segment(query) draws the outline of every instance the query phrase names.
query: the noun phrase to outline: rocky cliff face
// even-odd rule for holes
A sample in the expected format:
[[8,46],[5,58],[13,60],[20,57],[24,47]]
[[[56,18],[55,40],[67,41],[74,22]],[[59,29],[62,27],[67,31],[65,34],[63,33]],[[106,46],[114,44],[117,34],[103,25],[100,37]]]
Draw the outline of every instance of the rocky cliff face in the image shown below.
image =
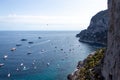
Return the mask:
[[108,24],[108,10],[104,10],[106,11],[102,11],[98,13],[94,16],[92,18],[90,24],[87,29],[83,30],[78,34],[75,36],[79,37],[79,41],[85,42],[94,43],[106,44],[107,42],[107,38]]
[[[102,51],[101,50],[96,53],[92,55],[89,55],[83,62],[79,62],[78,67],[79,67],[77,71],[76,71],[72,74],[68,75],[68,80],[120,80],[120,0],[108,0],[108,11],[109,15],[108,32],[108,36],[107,40],[108,38],[107,45],[107,51],[104,52]],[[104,53],[106,54],[101,54]],[[81,35],[80,36],[81,38]]]
[[105,79],[106,80],[120,80],[120,0],[108,0],[108,4],[109,14],[110,18],[109,23],[108,38],[107,51],[105,55],[103,68],[102,73]]

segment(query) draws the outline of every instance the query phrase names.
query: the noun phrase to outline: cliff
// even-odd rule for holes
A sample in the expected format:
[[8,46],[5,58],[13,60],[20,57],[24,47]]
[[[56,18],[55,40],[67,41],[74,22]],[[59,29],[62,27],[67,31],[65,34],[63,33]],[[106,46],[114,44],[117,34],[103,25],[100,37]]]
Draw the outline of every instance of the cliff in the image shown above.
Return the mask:
[[108,7],[110,19],[109,21],[108,38],[107,51],[105,55],[104,62],[103,66],[102,73],[105,79],[106,80],[120,80],[120,0],[108,0]]
[[108,28],[107,49],[106,51],[102,50],[99,50],[97,51],[93,54],[88,56],[85,60],[81,62],[81,60],[78,64],[78,68],[73,74],[69,74],[68,76],[68,80],[120,80],[120,0],[108,0],[108,7],[109,19]]
[[103,10],[105,11],[101,11],[94,16],[92,18],[90,22],[90,24],[87,29],[83,30],[78,34],[77,33],[76,37],[79,37],[79,41],[83,42],[96,43],[102,44],[106,45],[107,41],[107,37],[108,25],[108,10]]

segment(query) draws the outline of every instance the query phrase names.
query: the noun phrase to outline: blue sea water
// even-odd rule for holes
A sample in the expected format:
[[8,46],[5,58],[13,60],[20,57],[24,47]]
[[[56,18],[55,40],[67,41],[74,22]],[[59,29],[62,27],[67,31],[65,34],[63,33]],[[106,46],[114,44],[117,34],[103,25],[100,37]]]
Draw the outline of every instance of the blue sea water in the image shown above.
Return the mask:
[[[68,74],[73,72],[75,69],[77,65],[78,61],[85,59],[85,57],[95,50],[102,46],[95,45],[91,45],[84,43],[79,42],[75,35],[80,32],[74,31],[0,31],[0,63],[4,63],[4,66],[0,67],[0,80],[67,80],[67,76]],[[3,59],[3,58],[6,54],[8,57],[7,59]],[[11,48],[16,48],[16,50],[15,51],[11,51]],[[28,42],[32,40],[33,44],[29,44]],[[21,39],[27,39],[27,41],[21,41]],[[21,44],[21,46],[16,46],[16,44]],[[10,77],[8,77],[8,75],[10,72]],[[21,66],[21,63],[23,63],[23,66]],[[31,54],[28,55],[29,51]],[[41,37],[41,39],[37,38],[40,37]]]

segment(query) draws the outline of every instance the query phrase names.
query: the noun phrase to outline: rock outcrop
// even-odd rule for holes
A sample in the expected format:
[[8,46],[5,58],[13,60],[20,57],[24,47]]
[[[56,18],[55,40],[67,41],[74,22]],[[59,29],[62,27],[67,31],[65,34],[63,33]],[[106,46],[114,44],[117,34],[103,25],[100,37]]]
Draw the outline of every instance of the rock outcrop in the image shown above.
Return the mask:
[[[79,67],[77,71],[76,71],[72,74],[68,75],[68,80],[120,80],[120,0],[108,0],[108,7],[109,19],[108,28],[107,49],[105,53],[106,54],[100,54],[105,52],[103,51],[98,51],[98,54],[96,53],[93,55],[89,55],[83,62],[79,62],[78,68]],[[97,54],[97,56],[95,55]],[[96,65],[93,65],[94,64]]]
[[93,53],[89,55],[88,56],[84,61],[79,61],[77,66],[77,70],[73,73],[68,75],[68,80],[103,80],[104,76],[103,78],[101,71],[102,71],[103,60],[104,54],[106,50],[107,49],[100,49],[98,50]]
[[105,55],[103,68],[102,73],[105,79],[106,80],[120,80],[120,0],[108,0],[108,7],[110,19],[109,21],[108,34],[108,38],[107,51]]
[[105,11],[102,11],[98,13],[94,16],[92,18],[90,24],[87,29],[83,30],[78,34],[77,33],[76,37],[79,37],[79,41],[83,42],[96,43],[102,44],[106,45],[107,41],[107,37],[108,25],[108,10],[103,10]]

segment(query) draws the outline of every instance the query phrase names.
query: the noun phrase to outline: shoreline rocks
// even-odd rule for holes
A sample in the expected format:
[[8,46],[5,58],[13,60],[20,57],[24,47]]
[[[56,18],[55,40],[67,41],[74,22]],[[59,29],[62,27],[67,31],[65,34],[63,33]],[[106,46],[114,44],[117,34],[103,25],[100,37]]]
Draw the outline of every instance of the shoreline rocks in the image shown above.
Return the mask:
[[94,52],[89,55],[88,56],[87,58],[82,61],[79,61],[75,71],[67,76],[67,79],[70,80],[88,80],[86,79],[91,80],[103,80],[103,77],[101,73],[102,66],[103,64],[104,54],[106,50],[107,49],[101,48],[103,49],[100,49]]

